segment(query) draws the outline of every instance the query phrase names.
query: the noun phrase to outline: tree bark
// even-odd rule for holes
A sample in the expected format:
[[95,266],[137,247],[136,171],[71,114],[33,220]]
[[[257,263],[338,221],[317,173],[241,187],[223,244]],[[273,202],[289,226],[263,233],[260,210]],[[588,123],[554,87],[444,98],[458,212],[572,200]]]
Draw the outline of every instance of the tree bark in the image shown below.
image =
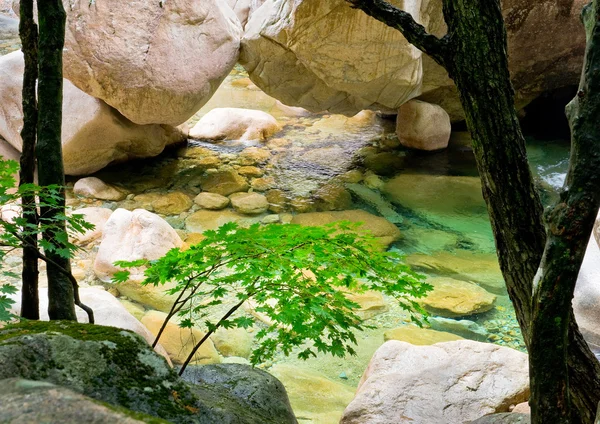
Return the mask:
[[[63,83],[62,66],[62,52],[64,45],[66,15],[61,0],[44,0],[37,2],[39,26],[39,62],[38,105],[39,109],[38,128],[38,139],[36,153],[38,160],[38,179],[41,186],[57,185],[61,187],[65,186],[61,139],[62,107],[62,87]],[[49,263],[47,267],[49,304],[48,311],[51,320],[76,320],[74,304],[74,288],[71,281],[59,268],[70,271],[70,260],[54,252],[46,251],[46,256],[59,266]],[[55,225],[45,228],[42,235],[47,242],[54,243],[57,234],[66,232],[64,221],[60,224],[60,215],[65,214],[65,204],[64,191],[62,191],[62,197],[56,206],[42,206],[40,219],[52,221]]]
[[595,0],[585,8],[584,17],[587,39],[587,45],[583,71],[578,94],[567,107],[567,115],[571,126],[572,138],[569,170],[559,201],[547,214],[547,239],[545,251],[533,289],[531,332],[530,358],[532,422],[543,423],[569,424],[571,416],[570,381],[567,363],[569,339],[568,335],[569,325],[572,318],[571,305],[577,279],[600,205],[600,150],[600,129],[597,122],[600,115],[600,19],[599,0]]
[[[20,186],[34,183],[35,165],[35,152],[37,125],[37,112],[36,85],[38,74],[38,63],[37,59],[38,51],[38,35],[37,26],[34,20],[34,12],[33,0],[21,0],[20,5],[20,14],[19,31],[25,63],[22,94],[23,110],[23,127],[21,132],[22,142],[22,151],[20,159]],[[37,247],[37,234],[25,236],[26,244],[23,248],[22,286],[21,297],[21,316],[31,320],[39,320],[38,277],[39,277]],[[30,230],[38,227],[38,216],[35,195],[23,195],[21,199],[23,216]]]
[[[458,88],[468,127],[472,137],[472,143],[482,184],[483,195],[488,208],[501,269],[528,349],[540,342],[538,333],[532,339],[533,297],[533,283],[547,242],[542,216],[542,206],[534,185],[526,154],[525,143],[514,106],[514,95],[508,69],[506,34],[499,0],[444,0],[443,9],[449,33],[435,42],[417,23],[408,24],[410,15],[393,7],[383,0],[346,0],[370,15],[401,31],[410,42],[424,51],[433,51],[435,60],[445,67]],[[570,422],[593,423],[597,405],[600,400],[600,366],[581,335],[574,319],[567,319],[563,321],[569,325],[569,352],[568,375],[572,380],[569,390],[575,408]],[[559,408],[557,394],[551,384],[559,384],[557,380],[547,381],[546,407],[553,409]],[[573,316],[569,302],[567,316]],[[539,370],[532,369],[533,380]],[[541,343],[553,343],[552,338]],[[544,424],[556,423],[548,419]],[[555,369],[542,365],[550,371]]]

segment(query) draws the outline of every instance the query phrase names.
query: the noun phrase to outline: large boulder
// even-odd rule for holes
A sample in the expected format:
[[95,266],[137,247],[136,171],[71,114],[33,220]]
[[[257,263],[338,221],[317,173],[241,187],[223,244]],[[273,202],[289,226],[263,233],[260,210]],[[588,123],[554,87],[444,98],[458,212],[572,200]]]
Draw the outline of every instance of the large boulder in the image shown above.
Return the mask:
[[213,141],[230,140],[250,141],[255,140],[263,141],[272,135],[278,132],[281,128],[276,119],[268,113],[258,110],[234,108],[217,108],[212,110],[202,117],[195,126],[191,129],[189,134],[190,138]]
[[[260,9],[260,13],[253,14],[247,24],[243,39],[240,61],[247,70],[252,81],[266,93],[291,106],[300,106],[311,111],[317,112],[325,110],[350,116],[368,108],[395,110],[408,100],[420,94],[421,82],[421,52],[407,42],[399,32],[354,9],[344,0],[321,1],[317,0],[267,0]],[[393,0],[393,4],[406,10],[421,22],[421,0]]]
[[105,424],[119,423],[123,424],[160,423],[168,424],[168,422],[155,417],[108,405],[92,399],[68,389],[45,382],[13,378],[0,381],[0,422],[7,424],[32,423],[47,423],[78,424],[82,423]]
[[451,125],[450,118],[444,109],[440,106],[416,100],[411,100],[400,107],[397,118],[396,127],[396,133],[402,145],[409,148],[428,151],[432,151],[446,148],[449,142],[451,133]]
[[355,398],[345,410],[341,424],[422,423],[434,424],[467,423],[487,414],[508,411],[509,406],[525,401],[529,397],[528,360],[526,354],[505,347],[465,340],[459,340],[427,346],[414,346],[404,342],[387,341],[374,355],[360,382]]
[[[170,249],[183,246],[183,242],[175,230],[164,220],[157,215],[142,209],[137,209],[132,212],[124,209],[117,209],[105,224],[103,235],[94,264],[94,272],[101,281],[109,283],[115,272],[122,270],[114,265],[115,260],[132,261],[142,259],[153,260],[162,258]],[[164,291],[171,287],[163,286],[157,287],[150,285],[144,286],[140,284],[144,279],[144,267],[132,269],[128,282],[117,285],[119,292],[140,303],[162,311],[169,311],[174,300],[174,296],[169,296]]]
[[592,344],[596,352],[600,352],[600,249],[594,237],[591,236],[579,274],[575,290],[573,302],[573,307],[578,325],[588,343]]
[[91,6],[88,0],[64,1],[67,12],[66,48],[64,53],[65,77],[85,92],[106,102],[132,121],[139,124],[153,123],[175,125],[183,123],[206,103],[237,61],[241,28],[239,21],[225,2],[218,0],[175,0],[150,2],[137,0],[125,3],[118,0],[97,1]]
[[[64,79],[63,105],[62,144],[65,173],[69,175],[79,175],[92,173],[115,161],[122,161],[132,158],[156,156],[163,151],[166,145],[180,141],[185,137],[180,131],[168,126],[154,125],[136,125],[105,103],[84,93],[68,81]],[[24,63],[22,52],[13,52],[0,58],[0,131],[0,144],[4,144],[3,139],[15,150],[20,151],[22,144],[20,134],[23,124],[22,99],[22,90]]]
[[[62,321],[49,322],[29,322],[8,326],[0,330],[0,379],[19,378],[46,382],[62,386],[97,400],[155,416],[176,424],[205,424],[224,423],[247,424],[296,424],[296,420],[290,412],[285,392],[278,390],[277,397],[273,394],[269,408],[239,396],[231,379],[215,378],[209,383],[192,384],[180,379],[164,360],[153,352],[146,342],[134,333],[108,327]],[[257,393],[264,386],[255,379],[245,385],[255,384]],[[264,390],[270,390],[274,386],[272,381]],[[262,382],[269,380],[263,377]]]

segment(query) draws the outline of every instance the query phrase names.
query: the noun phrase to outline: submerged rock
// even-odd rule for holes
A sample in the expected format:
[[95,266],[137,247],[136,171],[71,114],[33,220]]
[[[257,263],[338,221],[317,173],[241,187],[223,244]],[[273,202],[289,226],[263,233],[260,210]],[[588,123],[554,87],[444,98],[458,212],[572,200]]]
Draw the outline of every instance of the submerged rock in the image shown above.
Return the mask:
[[484,327],[476,323],[476,322],[464,319],[460,320],[438,317],[429,317],[429,324],[431,328],[437,331],[442,331],[452,333],[467,339],[483,342],[487,341],[488,337],[488,333]]
[[427,279],[427,283],[433,285],[433,290],[427,294],[427,296],[417,301],[428,311],[435,315],[451,318],[466,316],[480,313],[488,311],[493,308],[496,296],[490,293],[475,284],[446,277],[436,277]]
[[414,325],[406,325],[384,332],[384,341],[394,340],[406,342],[415,345],[431,345],[436,343],[460,340],[463,338],[451,333],[424,328],[420,328]]
[[414,346],[404,342],[392,341],[386,342],[374,355],[359,384],[356,396],[344,412],[341,424],[410,423],[416,422],[432,424],[467,423],[486,414],[508,410],[509,406],[526,400],[529,395],[528,364],[527,355],[518,351],[490,344],[460,340],[427,346]]
[[229,140],[249,141],[256,140],[264,141],[272,135],[278,132],[281,128],[276,119],[264,111],[233,108],[218,108],[212,110],[202,117],[194,127],[190,130],[189,137],[194,139],[214,141]]
[[584,259],[578,277],[573,300],[573,307],[577,323],[587,342],[591,344],[595,352],[600,352],[600,288],[598,283],[600,280],[600,249],[593,235],[589,241]]
[[[122,161],[132,158],[151,157],[160,154],[167,145],[183,140],[186,136],[175,128],[159,125],[136,125],[102,101],[94,98],[75,87],[71,82],[64,80],[63,103],[62,144],[65,173],[69,175],[80,175],[92,173],[113,162]],[[22,99],[22,84],[24,64],[22,52],[14,52],[0,58],[0,127],[0,139],[4,139],[15,149],[20,151],[22,144],[20,133],[23,124]]]
[[[86,93],[103,100],[136,124],[161,124],[178,125],[186,121],[207,102],[237,61],[241,31],[241,25],[232,10],[222,0],[171,0],[164,2],[135,1],[126,4],[118,0],[107,0],[89,5],[87,1],[66,2],[67,25],[64,58],[65,77]],[[107,36],[107,31],[115,36]]]

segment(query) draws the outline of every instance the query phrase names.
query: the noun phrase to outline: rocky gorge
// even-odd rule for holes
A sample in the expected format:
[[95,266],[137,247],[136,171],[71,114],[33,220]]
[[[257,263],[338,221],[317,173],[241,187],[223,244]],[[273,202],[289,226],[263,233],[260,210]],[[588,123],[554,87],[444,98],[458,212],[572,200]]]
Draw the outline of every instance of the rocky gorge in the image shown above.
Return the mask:
[[[394,299],[372,292],[354,296],[362,318],[375,327],[358,334],[357,356],[343,359],[324,356],[304,361],[281,355],[251,371],[246,370],[257,332],[238,329],[220,330],[195,354],[193,362],[206,384],[189,407],[214,413],[192,422],[269,422],[256,405],[238,405],[250,388],[231,402],[258,414],[236,421],[200,403],[215,396],[207,387],[230,393],[234,376],[253,371],[252,380],[264,379],[261,369],[276,377],[288,393],[267,413],[273,422],[327,423],[469,423],[489,414],[513,411],[520,418],[529,395],[527,355],[497,261],[493,239],[468,134],[461,130],[462,111],[455,88],[441,68],[392,30],[349,8],[344,1],[233,0],[133,2],[126,14],[117,0],[64,1],[68,16],[64,66],[63,147],[70,212],[84,215],[96,228],[73,240],[83,248],[73,261],[74,274],[82,287],[82,299],[96,311],[98,324],[132,331],[150,344],[174,300],[162,287],[140,286],[144,269],[136,270],[125,284],[111,284],[115,260],[157,259],[174,247],[185,249],[224,223],[321,225],[342,220],[361,223],[384,248],[403,252],[407,263],[426,276],[433,290],[420,304],[431,316],[425,328],[415,327]],[[578,14],[584,2],[576,1],[568,7],[550,2],[504,1],[512,73],[522,115],[534,98],[576,85],[580,71],[585,36],[579,31]],[[6,158],[18,157],[22,122],[21,93],[23,61],[16,34],[17,1],[0,0],[0,153]],[[548,198],[553,197],[565,173],[569,142],[529,138],[529,156],[538,184]],[[574,304],[578,319],[591,345],[600,346],[597,315],[598,241],[591,239]],[[173,318],[153,353],[145,350],[159,379],[171,380],[168,364],[180,365],[207,328],[182,329]],[[5,396],[16,396],[19,390],[59,392],[65,390],[171,421],[172,415],[99,394],[102,390],[71,381],[59,372],[49,372],[52,387],[11,380]],[[444,32],[439,0],[394,0],[436,35]],[[23,346],[78,344],[55,336],[28,341]],[[0,358],[12,356],[9,339],[24,336],[0,334]],[[241,313],[261,325],[262,316],[248,304]],[[0,372],[0,378],[32,379],[32,374]],[[7,258],[8,268],[21,269],[18,251]],[[551,23],[557,31],[540,33],[537,28]],[[1,217],[9,216],[15,205],[3,205]],[[270,380],[263,387],[282,389]],[[560,31],[572,33],[573,37],[559,37]],[[130,418],[150,423],[149,417]]]

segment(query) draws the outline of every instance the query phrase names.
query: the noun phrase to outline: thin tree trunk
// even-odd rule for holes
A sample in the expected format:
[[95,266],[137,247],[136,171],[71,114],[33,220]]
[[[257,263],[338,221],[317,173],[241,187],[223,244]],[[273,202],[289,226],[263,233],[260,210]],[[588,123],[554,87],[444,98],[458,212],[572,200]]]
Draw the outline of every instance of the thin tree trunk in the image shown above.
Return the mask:
[[[34,183],[35,163],[35,150],[37,126],[37,111],[36,84],[38,73],[38,63],[37,59],[38,51],[38,31],[33,15],[33,0],[21,0],[20,5],[20,17],[19,30],[25,62],[22,95],[23,108],[22,149],[20,161],[20,185]],[[23,248],[22,286],[21,299],[21,316],[28,319],[35,320],[39,319],[38,276],[37,234],[25,236],[26,244]],[[30,231],[38,226],[38,218],[35,195],[23,195],[21,199],[23,216]]]
[[[406,13],[381,0],[346,0],[370,15],[403,33],[408,41],[429,55],[446,69],[457,86],[473,142],[473,148],[482,182],[482,191],[487,204],[502,272],[528,349],[541,340],[531,338],[533,282],[540,263],[546,242],[545,231],[542,220],[542,206],[534,185],[526,154],[525,143],[514,107],[514,93],[510,82],[506,49],[506,34],[499,0],[444,0],[444,15],[448,28],[448,34],[440,40],[429,34]],[[568,375],[572,380],[569,390],[575,407],[571,422],[593,423],[600,394],[600,366],[584,340],[574,320],[567,319],[569,326],[569,352]],[[556,394],[547,380],[546,406],[551,409],[560,408]],[[559,385],[564,376],[560,376],[551,383]],[[532,370],[532,378],[538,372],[537,368]],[[569,303],[568,315],[573,316]],[[556,423],[548,419],[544,424]]]
[[[38,160],[38,177],[40,186],[57,185],[64,187],[65,182],[62,155],[61,134],[62,112],[62,86],[63,82],[62,69],[62,52],[64,45],[66,15],[61,0],[42,0],[37,2],[40,38],[39,45],[39,70],[38,97],[39,107],[37,156]],[[49,306],[48,311],[51,320],[76,320],[74,304],[74,289],[71,281],[57,266],[47,263]],[[66,232],[64,224],[58,225],[60,221],[59,216],[65,213],[65,204],[64,191],[62,191],[62,198],[56,207],[41,207],[41,219],[51,220],[56,224],[43,232],[44,239],[52,244],[57,234]],[[46,251],[46,256],[65,270],[70,271],[70,261],[55,252]]]
[[569,325],[572,319],[571,304],[577,279],[600,205],[600,128],[597,123],[600,112],[600,0],[595,0],[585,8],[584,17],[587,39],[587,46],[582,77],[577,95],[566,108],[572,132],[572,140],[569,171],[559,201],[548,214],[547,242],[538,277],[534,282],[533,293],[533,315],[531,325],[531,338],[536,341],[530,347],[532,423],[570,424],[571,412],[570,387],[578,384],[570,381],[568,367]]

